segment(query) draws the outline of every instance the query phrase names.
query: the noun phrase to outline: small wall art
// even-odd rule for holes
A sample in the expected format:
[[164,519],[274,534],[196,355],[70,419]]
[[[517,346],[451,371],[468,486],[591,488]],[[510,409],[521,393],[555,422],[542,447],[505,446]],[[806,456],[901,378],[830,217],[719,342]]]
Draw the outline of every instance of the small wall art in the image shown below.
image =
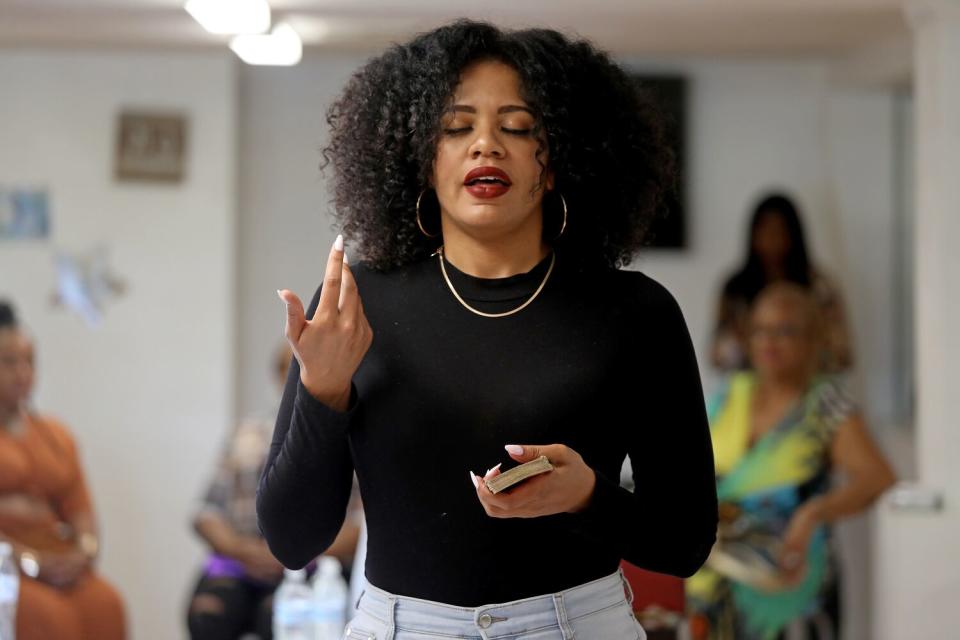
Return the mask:
[[0,185],[0,240],[45,239],[49,237],[50,231],[50,215],[48,205],[48,195],[46,189],[16,188],[5,188]]
[[180,182],[184,178],[187,143],[187,122],[184,115],[125,111],[118,115],[115,168],[115,175],[118,180],[126,181]]

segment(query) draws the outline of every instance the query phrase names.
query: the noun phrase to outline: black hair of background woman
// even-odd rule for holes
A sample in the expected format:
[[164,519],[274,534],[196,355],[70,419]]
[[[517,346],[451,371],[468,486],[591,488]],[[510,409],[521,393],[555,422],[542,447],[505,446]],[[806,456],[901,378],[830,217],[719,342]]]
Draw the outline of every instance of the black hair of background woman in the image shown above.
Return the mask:
[[789,197],[780,193],[770,193],[761,198],[755,207],[747,237],[747,255],[742,267],[731,278],[726,286],[725,294],[752,302],[759,293],[769,282],[768,276],[761,259],[754,247],[753,239],[760,224],[769,216],[779,216],[784,223],[789,237],[789,247],[784,260],[784,273],[786,280],[808,288],[811,283],[811,264],[807,248],[803,226],[797,207]]
[[13,307],[9,302],[0,299],[0,329],[15,327],[17,326],[17,320],[15,311]]

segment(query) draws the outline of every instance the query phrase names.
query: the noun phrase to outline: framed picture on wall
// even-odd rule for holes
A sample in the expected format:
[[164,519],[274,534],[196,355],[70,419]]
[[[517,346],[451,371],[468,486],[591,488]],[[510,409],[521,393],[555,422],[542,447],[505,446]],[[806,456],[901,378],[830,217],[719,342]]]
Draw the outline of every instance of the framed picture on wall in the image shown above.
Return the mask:
[[50,233],[50,216],[48,204],[48,195],[46,189],[26,188],[16,188],[8,189],[0,186],[0,240],[32,240],[48,238]]
[[651,99],[666,120],[666,136],[676,155],[678,177],[675,191],[667,195],[664,215],[653,222],[650,231],[650,246],[655,248],[678,249],[686,248],[688,243],[687,212],[686,149],[687,79],[681,76],[665,75],[647,75],[636,73],[631,75],[643,93]]
[[122,181],[145,181],[178,182],[184,178],[187,138],[187,119],[181,114],[163,114],[127,111],[119,114],[117,126],[115,167],[115,177]]

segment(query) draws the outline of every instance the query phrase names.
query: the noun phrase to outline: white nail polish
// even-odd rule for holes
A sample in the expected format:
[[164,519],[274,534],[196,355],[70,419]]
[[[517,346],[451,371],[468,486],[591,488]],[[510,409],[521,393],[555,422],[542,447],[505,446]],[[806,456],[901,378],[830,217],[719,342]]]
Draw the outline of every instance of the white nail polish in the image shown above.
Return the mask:
[[471,480],[476,490],[479,486],[479,482],[477,478],[473,472],[471,471],[469,472]]
[[347,256],[346,252],[344,252],[343,257],[343,262],[347,264],[349,264],[348,256]]
[[344,242],[342,234],[338,234],[335,241],[334,246],[335,250],[342,251],[344,247]]

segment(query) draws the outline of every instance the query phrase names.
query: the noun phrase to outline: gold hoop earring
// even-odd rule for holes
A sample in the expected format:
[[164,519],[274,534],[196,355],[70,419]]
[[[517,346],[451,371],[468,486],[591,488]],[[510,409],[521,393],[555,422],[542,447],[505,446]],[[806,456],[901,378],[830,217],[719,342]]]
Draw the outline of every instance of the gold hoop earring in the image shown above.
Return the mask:
[[567,205],[564,198],[563,198],[562,194],[558,193],[562,204],[563,210],[563,217],[561,229],[557,236],[553,237],[553,242],[560,238],[563,234],[567,223],[567,216],[568,214]]
[[431,235],[426,231],[421,222],[420,213],[420,206],[422,197],[426,191],[426,188],[419,193],[416,203],[416,221],[419,228],[422,233],[429,238],[437,237],[442,234],[439,233]]

